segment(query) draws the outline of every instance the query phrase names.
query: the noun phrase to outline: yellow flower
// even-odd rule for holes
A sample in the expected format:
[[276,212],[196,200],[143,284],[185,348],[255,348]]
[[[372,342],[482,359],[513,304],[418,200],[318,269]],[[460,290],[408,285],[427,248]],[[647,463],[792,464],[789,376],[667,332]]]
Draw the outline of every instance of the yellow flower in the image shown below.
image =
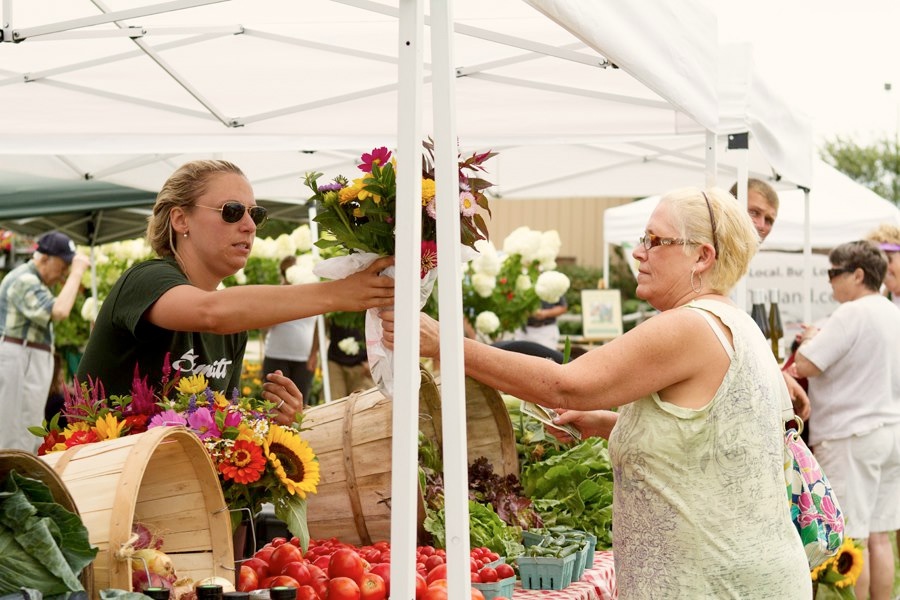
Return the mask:
[[115,415],[108,413],[105,416],[98,418],[94,425],[93,430],[96,434],[99,440],[115,439],[120,437],[123,429],[126,424],[124,420],[120,422]]
[[280,426],[271,426],[264,442],[264,452],[269,462],[274,469],[278,479],[291,495],[297,495],[305,500],[307,493],[315,493],[320,479],[319,464],[310,446],[292,429]]
[[[359,191],[357,197],[361,202],[369,198],[372,198],[372,201],[376,204],[380,204],[382,200],[382,197],[367,190],[363,189],[366,178],[357,180],[353,183],[361,182]],[[371,182],[375,182],[375,180],[371,178],[367,178]]]
[[423,178],[422,183],[422,205],[425,206],[434,198],[436,193],[434,180],[426,178]]
[[863,568],[863,554],[861,546],[851,538],[846,538],[836,554],[811,571],[811,579],[819,584],[839,589],[854,586]]
[[863,568],[863,553],[854,540],[846,538],[843,543],[836,556],[832,559],[833,563],[832,568],[842,577],[835,581],[834,585],[839,588],[854,586]]
[[185,394],[201,394],[208,386],[207,380],[203,374],[199,374],[180,378],[177,387],[178,391]]
[[359,195],[362,190],[363,184],[363,178],[354,179],[353,185],[342,189],[339,192],[339,203],[343,205],[351,201],[359,199]]
[[213,396],[214,402],[216,407],[223,408],[227,407],[230,403],[223,393],[219,391],[214,391]]
[[251,390],[250,386],[248,386],[244,385],[242,389],[242,394],[245,396],[249,396],[252,390]]

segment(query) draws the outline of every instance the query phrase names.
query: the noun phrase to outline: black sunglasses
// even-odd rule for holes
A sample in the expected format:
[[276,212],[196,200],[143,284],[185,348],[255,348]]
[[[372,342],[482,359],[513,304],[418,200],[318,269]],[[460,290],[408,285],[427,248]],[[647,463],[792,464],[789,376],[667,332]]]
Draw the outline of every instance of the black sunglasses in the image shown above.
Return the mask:
[[827,270],[827,273],[829,281],[833,280],[837,276],[844,273],[852,273],[857,269],[853,268],[843,267],[838,268],[832,268]]
[[216,210],[221,212],[222,219],[227,223],[236,223],[241,220],[246,212],[249,211],[250,216],[257,228],[262,228],[268,220],[267,209],[261,206],[257,206],[247,207],[241,203],[235,201],[226,203],[220,207],[213,207],[196,204],[195,206]]

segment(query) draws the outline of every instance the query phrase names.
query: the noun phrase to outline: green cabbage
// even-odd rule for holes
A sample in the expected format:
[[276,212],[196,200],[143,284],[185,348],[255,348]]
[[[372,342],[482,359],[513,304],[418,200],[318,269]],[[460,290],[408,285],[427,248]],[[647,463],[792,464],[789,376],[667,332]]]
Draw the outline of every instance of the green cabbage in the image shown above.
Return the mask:
[[90,546],[88,533],[79,516],[69,511],[54,501],[50,490],[42,481],[22,476],[12,470],[0,495],[0,594],[15,592],[23,588],[37,590],[45,596],[66,596],[69,592],[84,591],[78,576],[82,570],[94,560],[98,550]]

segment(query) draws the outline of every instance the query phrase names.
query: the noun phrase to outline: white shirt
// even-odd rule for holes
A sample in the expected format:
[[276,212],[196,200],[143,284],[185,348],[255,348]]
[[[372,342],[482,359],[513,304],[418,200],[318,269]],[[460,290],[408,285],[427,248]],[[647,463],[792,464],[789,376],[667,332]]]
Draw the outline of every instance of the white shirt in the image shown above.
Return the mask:
[[855,300],[842,303],[826,321],[817,335],[805,343],[799,351],[821,371],[820,375],[809,378],[810,416],[810,445],[814,446],[820,442],[868,433],[883,425],[900,422],[900,353],[897,349],[897,342],[900,338],[900,309],[889,300],[878,294],[871,294]]

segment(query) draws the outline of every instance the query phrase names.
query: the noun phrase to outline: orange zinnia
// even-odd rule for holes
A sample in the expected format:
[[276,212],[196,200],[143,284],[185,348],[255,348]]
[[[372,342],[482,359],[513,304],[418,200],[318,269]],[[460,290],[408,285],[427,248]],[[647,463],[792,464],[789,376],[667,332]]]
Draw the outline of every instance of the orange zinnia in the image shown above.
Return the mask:
[[235,440],[234,446],[222,462],[218,464],[218,469],[223,475],[226,480],[232,480],[240,484],[247,484],[259,480],[266,467],[266,459],[263,455],[261,447],[248,440]]

